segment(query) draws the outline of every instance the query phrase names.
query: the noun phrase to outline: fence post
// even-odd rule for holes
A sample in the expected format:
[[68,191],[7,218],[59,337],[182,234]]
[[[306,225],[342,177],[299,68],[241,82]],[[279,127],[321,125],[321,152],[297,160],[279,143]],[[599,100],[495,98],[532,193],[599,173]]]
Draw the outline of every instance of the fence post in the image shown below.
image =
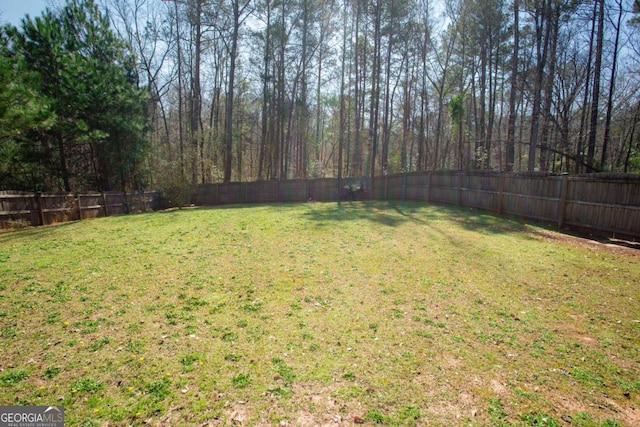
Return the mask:
[[406,201],[408,193],[408,173],[405,169],[404,176],[404,189],[403,200]]
[[41,192],[36,192],[35,195],[38,210],[39,214],[39,218],[41,223],[40,225],[45,225],[45,221],[44,212],[42,204],[42,201]]
[[558,228],[562,228],[564,224],[564,220],[566,205],[567,194],[568,184],[568,174],[564,174],[562,177],[562,181],[561,183],[559,200],[558,211]]
[[[388,200],[388,175],[385,174],[385,181],[384,196],[384,200]],[[375,177],[371,178],[374,179],[375,179]]]
[[130,212],[128,198],[127,198],[128,196],[126,190],[124,190],[123,193],[123,200],[124,210],[126,214],[129,214]]
[[245,204],[248,204],[248,182],[245,182],[244,185],[244,194]]
[[458,174],[458,199],[457,204],[458,206],[462,205],[462,191],[463,175],[463,171],[459,171]]
[[498,208],[497,210],[499,216],[503,213],[503,202],[504,182],[504,173],[500,171],[499,178],[499,187],[498,204]]
[[432,176],[432,171],[429,171],[427,174],[427,184],[426,199],[426,203],[430,203],[431,184]]
[[280,179],[276,180],[276,202],[279,203],[280,201]]
[[101,193],[105,215],[106,216],[108,217],[109,215],[108,207],[107,203],[107,199],[108,197],[105,192],[101,192]]
[[76,194],[76,200],[77,200],[79,220],[82,220],[82,213],[81,196],[79,192],[77,193]]

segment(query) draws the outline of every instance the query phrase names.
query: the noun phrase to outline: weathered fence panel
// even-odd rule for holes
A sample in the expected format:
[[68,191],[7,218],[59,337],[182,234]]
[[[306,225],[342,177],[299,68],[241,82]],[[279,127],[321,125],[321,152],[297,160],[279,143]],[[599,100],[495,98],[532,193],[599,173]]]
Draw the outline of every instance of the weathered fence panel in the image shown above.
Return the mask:
[[338,200],[339,196],[338,182],[334,179],[328,179],[320,179],[312,180],[308,181],[309,185],[309,199],[316,201],[334,201]]
[[500,175],[479,174],[475,174],[467,174],[461,175],[461,196],[460,204],[466,206],[472,206],[481,209],[498,211],[500,205],[499,201],[500,189]]
[[278,181],[259,181],[255,182],[247,183],[247,203],[262,203],[277,202],[278,198]]
[[610,177],[605,180],[599,180],[591,176],[567,178],[567,192],[563,215],[564,224],[571,227],[587,230],[600,230],[610,234],[629,235],[640,238],[640,176],[623,175]]
[[294,180],[280,181],[279,188],[279,201],[284,202],[303,202],[309,200],[310,196],[309,194],[308,181],[301,179]]
[[405,195],[405,199],[427,201],[428,196],[429,174],[419,173],[410,173],[405,175],[406,181]]
[[503,180],[502,205],[502,212],[509,214],[542,221],[553,222],[557,221],[559,217],[560,192],[561,188],[562,178],[557,176],[507,175]]
[[133,212],[142,212],[154,210],[157,198],[157,192],[140,192],[126,193],[122,192],[86,193],[71,194],[67,193],[34,193],[10,191],[0,191],[0,228],[6,228],[10,229],[36,225],[45,225],[75,220],[100,217]]
[[460,202],[459,198],[460,174],[456,172],[444,171],[439,171],[431,173],[431,181],[429,189],[429,200],[434,203],[453,204],[457,204]]

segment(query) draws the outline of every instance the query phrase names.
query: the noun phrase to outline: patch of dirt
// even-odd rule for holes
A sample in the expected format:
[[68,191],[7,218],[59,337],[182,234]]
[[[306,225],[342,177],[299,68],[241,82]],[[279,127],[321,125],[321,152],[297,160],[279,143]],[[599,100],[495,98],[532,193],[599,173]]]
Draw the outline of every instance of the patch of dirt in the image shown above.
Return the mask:
[[434,415],[436,419],[443,421],[447,420],[452,423],[453,419],[467,418],[465,417],[473,418],[477,417],[481,411],[481,401],[471,393],[462,389],[458,394],[457,398],[453,399],[437,399],[431,402],[429,406],[425,408],[425,412]]
[[[628,407],[622,407],[614,401],[610,399],[606,399],[597,405],[598,410],[597,418],[612,418],[626,426],[636,426],[640,425],[640,409],[636,408],[632,406]],[[570,414],[574,414],[582,412],[592,413],[594,408],[594,404],[587,404],[566,396],[563,396],[560,400],[558,407],[559,413]],[[568,415],[563,415],[563,419],[567,416]]]
[[261,412],[259,423],[252,416],[249,406],[238,402],[229,404],[225,411],[225,419],[233,426],[270,426],[274,424],[268,421],[270,416],[277,415],[281,420],[277,426],[319,427],[354,426],[354,419],[363,420],[365,410],[356,403],[352,402],[338,401],[334,396],[336,390],[344,383],[336,382],[329,385],[321,386],[314,384],[294,383],[291,387],[291,397],[286,400],[286,409],[280,405],[278,399],[273,399],[273,403],[267,414]]
[[627,421],[628,425],[633,425],[637,426],[640,425],[640,408],[631,407],[629,408],[623,409],[623,412],[625,421]]
[[640,260],[640,243],[616,239],[595,239],[557,232],[549,230],[543,230],[532,233],[548,241],[557,241],[582,247],[601,251],[609,253],[631,256]]
[[502,397],[506,395],[509,391],[506,386],[499,381],[493,378],[490,382],[490,387],[493,392],[500,397]]
[[233,425],[242,426],[248,425],[250,415],[249,411],[244,403],[237,402],[232,404],[226,409],[225,413],[228,419]]

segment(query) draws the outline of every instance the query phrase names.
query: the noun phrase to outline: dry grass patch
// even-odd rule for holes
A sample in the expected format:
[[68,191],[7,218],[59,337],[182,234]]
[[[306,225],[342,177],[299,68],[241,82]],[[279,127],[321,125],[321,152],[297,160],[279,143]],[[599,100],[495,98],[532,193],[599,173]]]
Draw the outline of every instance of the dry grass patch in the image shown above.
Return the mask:
[[411,203],[316,204],[253,206],[177,211],[85,221],[0,235],[0,404],[64,405],[68,425],[353,425],[552,425],[605,426],[638,424],[640,401],[639,252],[589,244],[539,227],[470,210]]

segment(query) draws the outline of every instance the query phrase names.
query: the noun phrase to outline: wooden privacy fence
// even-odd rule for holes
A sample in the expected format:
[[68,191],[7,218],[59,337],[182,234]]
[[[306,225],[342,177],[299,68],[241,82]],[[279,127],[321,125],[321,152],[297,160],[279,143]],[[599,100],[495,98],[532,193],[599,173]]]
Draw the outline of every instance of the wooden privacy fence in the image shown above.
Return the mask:
[[337,179],[269,181],[199,185],[193,195],[194,204],[202,206],[254,203],[352,200],[357,199],[394,200],[415,200],[475,208],[554,224],[558,226],[596,234],[610,235],[635,239],[640,238],[640,175],[591,174],[584,176],[552,175],[538,173],[530,174],[510,174],[479,171],[464,172],[450,171],[419,172],[378,177],[372,182],[370,178],[345,178],[339,183]]
[[44,225],[82,219],[99,217],[136,212],[145,212],[154,209],[157,199],[157,192],[117,192],[83,193],[70,194],[66,193],[33,193],[14,191],[0,191],[0,228],[16,228],[33,225]]

